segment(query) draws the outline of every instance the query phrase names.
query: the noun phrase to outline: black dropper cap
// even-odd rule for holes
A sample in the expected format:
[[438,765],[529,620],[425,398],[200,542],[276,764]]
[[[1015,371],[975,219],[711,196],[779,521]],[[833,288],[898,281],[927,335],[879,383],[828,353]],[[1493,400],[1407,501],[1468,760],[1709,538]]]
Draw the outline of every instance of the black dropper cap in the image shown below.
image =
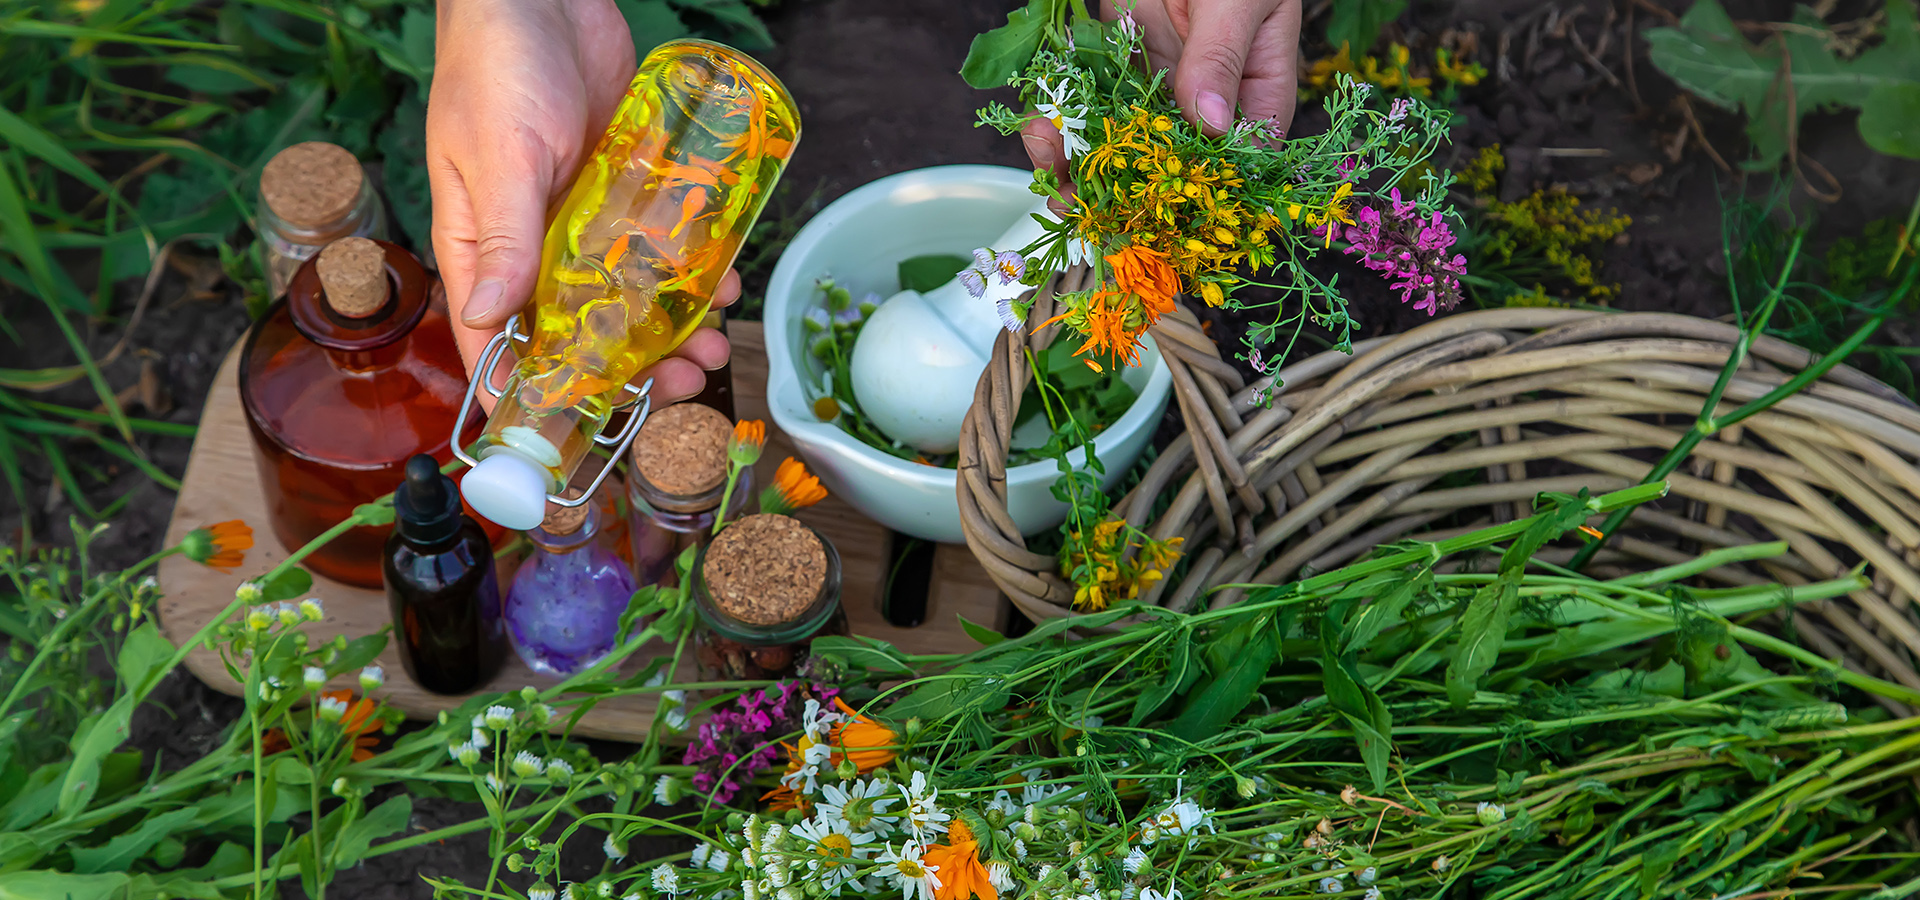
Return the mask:
[[397,531],[406,539],[417,544],[438,544],[451,538],[459,532],[462,522],[462,510],[455,484],[452,479],[440,472],[438,462],[431,455],[419,454],[409,459],[405,468],[406,479],[394,492]]

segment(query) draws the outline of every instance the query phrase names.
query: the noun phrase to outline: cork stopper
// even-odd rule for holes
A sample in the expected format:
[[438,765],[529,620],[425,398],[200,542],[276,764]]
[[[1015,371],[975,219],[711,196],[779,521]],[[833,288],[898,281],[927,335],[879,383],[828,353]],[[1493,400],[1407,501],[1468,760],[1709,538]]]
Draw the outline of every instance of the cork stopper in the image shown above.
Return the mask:
[[262,198],[276,217],[298,228],[315,229],[337,222],[351,212],[359,199],[365,175],[357,159],[347,149],[325,142],[304,142],[289,147],[277,154],[263,168],[260,184]]
[[[565,507],[548,500],[545,516],[541,524],[541,529],[551,535],[558,536],[570,535],[578,531],[584,525],[589,513],[590,503],[572,507]],[[577,498],[582,493],[579,487],[570,487],[561,495],[567,499]]]
[[708,406],[692,403],[679,403],[651,413],[635,438],[632,451],[635,469],[646,482],[663,493],[686,497],[696,496],[712,491],[725,481],[727,470],[726,446],[733,427],[727,416]]
[[701,575],[716,606],[733,619],[756,625],[775,625],[799,619],[817,600],[827,575],[826,552],[817,534],[797,520],[783,515],[758,514],[741,519],[719,533],[705,553]]
[[326,301],[336,314],[351,318],[362,318],[371,315],[388,303],[390,287],[386,266],[385,250],[375,241],[360,237],[348,237],[330,243],[319,253],[317,269]]

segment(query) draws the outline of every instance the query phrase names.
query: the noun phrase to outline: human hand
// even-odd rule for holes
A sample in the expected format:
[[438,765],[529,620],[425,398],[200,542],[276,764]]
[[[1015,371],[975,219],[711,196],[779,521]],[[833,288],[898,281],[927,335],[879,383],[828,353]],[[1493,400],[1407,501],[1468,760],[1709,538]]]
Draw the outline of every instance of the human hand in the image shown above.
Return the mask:
[[[1236,104],[1246,119],[1271,119],[1282,134],[1290,125],[1296,101],[1301,0],[1135,0],[1130,15],[1140,25],[1148,64],[1155,70],[1172,70],[1173,95],[1184,116],[1207,134],[1220,135],[1233,125]],[[1064,194],[1071,197],[1067,162],[1060,133],[1051,123],[1037,118],[1022,129],[1023,143],[1035,167],[1051,169],[1061,179]],[[1115,19],[1126,0],[1102,0],[1102,18]]]
[[[434,212],[433,245],[447,291],[455,338],[470,374],[484,345],[531,296],[539,266],[548,208],[569,189],[576,172],[603,132],[637,70],[631,32],[612,0],[439,0],[436,24],[436,64],[426,122],[426,153]],[[712,329],[699,329],[673,354],[636,378],[654,378],[653,399],[659,405],[694,396],[704,387],[705,374],[726,364],[730,349],[724,336]],[[731,304],[741,293],[738,274],[729,270],[712,301],[716,308]]]

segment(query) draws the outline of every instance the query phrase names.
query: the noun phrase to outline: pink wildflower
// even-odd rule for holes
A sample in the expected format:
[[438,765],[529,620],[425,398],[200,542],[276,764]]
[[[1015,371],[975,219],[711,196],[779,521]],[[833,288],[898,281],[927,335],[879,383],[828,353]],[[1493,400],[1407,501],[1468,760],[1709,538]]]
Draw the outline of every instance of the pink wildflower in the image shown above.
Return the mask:
[[1462,297],[1459,276],[1466,273],[1465,256],[1447,253],[1457,240],[1438,212],[1425,219],[1419,217],[1414,202],[1402,200],[1397,189],[1392,191],[1385,212],[1370,206],[1356,210],[1356,224],[1344,229],[1349,254],[1362,257],[1363,266],[1381,273],[1402,296],[1402,300],[1431,315],[1455,307]]

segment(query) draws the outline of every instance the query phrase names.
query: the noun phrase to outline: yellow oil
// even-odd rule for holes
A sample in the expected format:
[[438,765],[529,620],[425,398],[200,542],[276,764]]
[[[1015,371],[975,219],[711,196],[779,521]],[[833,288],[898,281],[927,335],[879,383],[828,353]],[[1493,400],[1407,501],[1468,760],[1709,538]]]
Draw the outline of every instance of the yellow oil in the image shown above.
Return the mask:
[[530,336],[508,381],[507,393],[490,419],[479,449],[501,444],[525,451],[529,435],[537,435],[555,451],[537,458],[559,485],[566,482],[623,396],[627,381],[672,352],[705,318],[714,292],[765,204],[799,137],[798,109],[780,82],[755,60],[722,45],[688,39],[662,45],[645,58],[605,133],[555,214],[543,244],[542,273],[524,315]]

